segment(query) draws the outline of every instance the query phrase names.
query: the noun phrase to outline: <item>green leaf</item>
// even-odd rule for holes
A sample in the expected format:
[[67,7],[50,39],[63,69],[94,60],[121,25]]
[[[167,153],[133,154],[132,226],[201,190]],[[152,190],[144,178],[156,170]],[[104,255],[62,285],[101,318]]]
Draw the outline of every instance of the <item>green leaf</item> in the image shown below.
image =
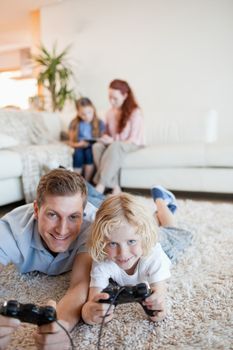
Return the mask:
[[47,50],[44,45],[40,46],[38,55],[32,57],[36,64],[40,67],[40,72],[37,79],[39,84],[42,84],[50,93],[52,102],[53,110],[62,110],[67,100],[74,100],[75,96],[74,89],[71,89],[69,85],[70,85],[71,78],[74,78],[74,74],[72,69],[68,63],[68,58],[67,56],[70,50],[70,46],[66,47],[63,51],[57,54],[57,47],[56,42],[53,46],[52,51]]

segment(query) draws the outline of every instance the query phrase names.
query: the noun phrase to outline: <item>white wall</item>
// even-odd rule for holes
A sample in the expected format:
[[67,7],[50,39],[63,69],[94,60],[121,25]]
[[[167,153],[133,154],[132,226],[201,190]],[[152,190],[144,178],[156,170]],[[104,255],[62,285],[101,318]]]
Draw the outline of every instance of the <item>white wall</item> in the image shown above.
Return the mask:
[[48,48],[58,41],[58,47],[62,49],[72,43],[71,55],[75,64],[78,81],[77,90],[91,98],[100,112],[108,108],[107,91],[108,83],[115,78],[126,79],[132,87],[144,112],[148,139],[151,143],[153,136],[153,130],[156,120],[163,118],[171,119],[175,118],[188,120],[190,126],[195,118],[204,118],[209,109],[218,111],[220,128],[224,129],[227,138],[233,138],[233,129],[230,125],[233,118],[233,0],[227,0],[80,0],[70,0],[42,9],[41,16],[42,41]]

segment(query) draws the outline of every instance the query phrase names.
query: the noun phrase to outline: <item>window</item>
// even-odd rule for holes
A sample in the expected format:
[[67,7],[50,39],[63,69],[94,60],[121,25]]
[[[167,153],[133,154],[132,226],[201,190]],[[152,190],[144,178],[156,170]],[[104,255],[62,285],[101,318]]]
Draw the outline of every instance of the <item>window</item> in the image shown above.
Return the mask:
[[0,99],[0,108],[12,106],[17,107],[21,109],[29,109],[29,97],[37,95],[38,91],[37,84],[37,80],[34,78],[21,78],[21,71],[12,71],[10,72],[4,72],[0,73],[0,92],[1,90]]

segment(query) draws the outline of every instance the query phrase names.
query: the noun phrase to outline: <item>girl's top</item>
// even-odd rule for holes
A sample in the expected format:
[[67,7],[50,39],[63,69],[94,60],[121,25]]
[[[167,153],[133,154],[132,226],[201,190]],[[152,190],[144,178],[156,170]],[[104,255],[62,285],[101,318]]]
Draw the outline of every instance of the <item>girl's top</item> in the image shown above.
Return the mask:
[[141,283],[148,282],[150,286],[153,283],[157,282],[162,281],[170,277],[170,267],[171,263],[169,259],[161,247],[160,243],[157,243],[151,252],[149,256],[140,258],[133,275],[129,275],[114,262],[109,260],[97,263],[98,262],[93,262],[91,273],[90,287],[96,287],[102,290],[107,286],[109,282],[109,278],[111,278],[121,286],[130,285],[135,285]]
[[[89,140],[93,139],[92,130],[92,125],[90,122],[80,121],[79,120],[78,127],[77,126],[77,118],[76,118],[72,120],[69,127],[70,130],[74,130],[78,129],[77,132],[77,140],[80,141],[85,140]],[[104,133],[105,129],[105,125],[103,121],[101,120],[99,120],[99,126],[100,136]]]
[[144,137],[144,133],[143,118],[141,110],[137,108],[132,112],[131,116],[123,130],[119,133],[118,134],[117,127],[118,123],[119,115],[120,112],[113,108],[112,108],[107,112],[106,117],[106,133],[110,136],[116,141],[129,141],[139,146],[143,146],[145,143]]

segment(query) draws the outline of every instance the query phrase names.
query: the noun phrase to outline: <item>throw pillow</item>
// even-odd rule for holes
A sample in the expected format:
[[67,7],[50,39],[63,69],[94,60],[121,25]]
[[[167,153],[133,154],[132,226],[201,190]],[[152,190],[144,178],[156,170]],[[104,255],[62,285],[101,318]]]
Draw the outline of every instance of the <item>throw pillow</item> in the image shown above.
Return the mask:
[[12,147],[18,145],[19,141],[14,138],[6,134],[0,133],[0,149],[2,149]]

